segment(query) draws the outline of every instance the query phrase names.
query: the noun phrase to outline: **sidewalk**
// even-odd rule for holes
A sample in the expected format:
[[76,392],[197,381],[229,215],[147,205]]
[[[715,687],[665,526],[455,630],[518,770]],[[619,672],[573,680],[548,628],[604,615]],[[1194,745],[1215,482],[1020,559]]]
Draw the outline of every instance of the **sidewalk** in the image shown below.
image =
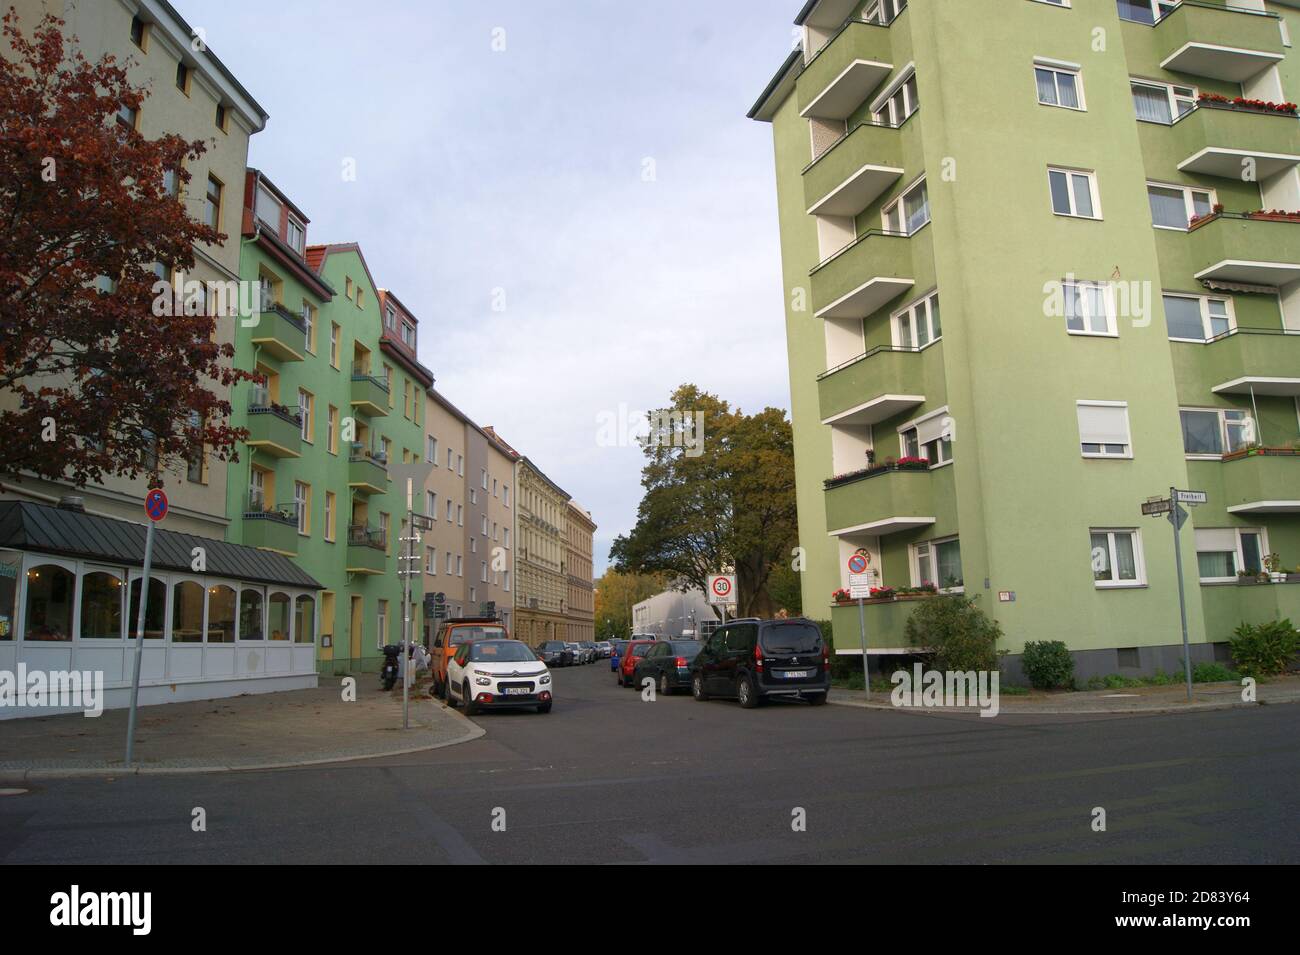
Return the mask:
[[127,709],[108,710],[95,719],[76,714],[0,721],[0,779],[31,779],[78,775],[116,776],[132,773],[187,773],[280,768],[404,754],[466,742],[484,734],[482,729],[455,711],[412,690],[409,730],[402,730],[401,684],[389,694],[377,689],[378,675],[366,674],[357,677],[356,702],[343,702],[339,678],[324,678],[316,689],[243,696],[214,700],[143,707],[138,712],[135,749],[136,768],[127,769],[123,763],[128,715]]
[[[1185,684],[1081,692],[1032,690],[1024,694],[999,694],[1000,714],[1041,715],[1118,714],[1136,716],[1163,713],[1212,710],[1300,702],[1300,676],[1276,677],[1256,685],[1256,703],[1242,703],[1242,686],[1232,682],[1193,684],[1193,701],[1187,701]],[[828,699],[832,704],[924,714],[979,713],[976,707],[896,707],[891,703],[889,690],[873,690],[868,701],[863,691],[833,688]]]

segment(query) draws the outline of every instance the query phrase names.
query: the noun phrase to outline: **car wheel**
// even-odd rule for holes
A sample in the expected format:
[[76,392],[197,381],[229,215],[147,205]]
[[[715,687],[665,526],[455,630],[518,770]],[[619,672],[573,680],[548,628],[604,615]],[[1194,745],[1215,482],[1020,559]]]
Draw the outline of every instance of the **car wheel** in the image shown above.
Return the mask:
[[477,704],[472,700],[470,687],[467,681],[463,684],[462,693],[462,699],[464,703],[465,711],[465,716],[472,716],[477,714],[478,710]]
[[698,701],[704,701],[709,698],[704,688],[704,684],[702,674],[697,673],[692,676],[692,691],[694,698]]
[[538,704],[537,711],[540,714],[546,714],[550,712],[552,707],[552,702],[545,702],[547,703]]
[[754,708],[758,705],[759,699],[752,680],[752,676],[746,675],[739,682],[737,688],[737,698],[743,708]]
[[672,695],[673,690],[669,683],[666,672],[661,672],[659,679],[659,690],[661,694],[667,696]]
[[807,698],[810,704],[810,705],[817,706],[827,704],[828,693],[818,693],[812,695]]
[[454,709],[458,707],[459,703],[449,687],[444,685],[443,690],[443,698],[445,699],[447,706]]

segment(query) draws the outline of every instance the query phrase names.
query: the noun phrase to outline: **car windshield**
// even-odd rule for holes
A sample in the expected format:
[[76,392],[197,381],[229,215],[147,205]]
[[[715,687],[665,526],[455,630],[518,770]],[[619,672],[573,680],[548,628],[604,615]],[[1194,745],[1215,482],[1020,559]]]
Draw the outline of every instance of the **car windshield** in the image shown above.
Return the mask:
[[491,639],[499,639],[507,637],[504,628],[497,626],[467,626],[453,628],[450,637],[450,646],[456,646],[472,640]]
[[820,652],[822,648],[822,640],[818,627],[807,623],[787,623],[764,627],[761,632],[761,643],[764,650],[773,653],[795,653],[812,654]]
[[644,657],[655,644],[649,643],[642,643],[633,646],[631,649],[632,655],[636,657]]
[[470,660],[478,662],[532,662],[537,658],[525,644],[516,641],[504,640],[502,641],[484,641],[474,643],[470,650]]
[[700,652],[701,644],[697,641],[672,641],[670,645],[674,655],[690,658],[694,657]]

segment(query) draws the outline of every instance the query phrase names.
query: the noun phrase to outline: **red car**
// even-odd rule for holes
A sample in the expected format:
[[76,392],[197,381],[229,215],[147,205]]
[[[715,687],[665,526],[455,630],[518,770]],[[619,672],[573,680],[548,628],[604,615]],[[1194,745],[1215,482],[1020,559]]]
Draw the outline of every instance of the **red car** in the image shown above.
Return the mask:
[[652,640],[633,640],[625,645],[622,650],[617,673],[617,678],[620,686],[634,686],[634,672],[637,664],[657,642]]

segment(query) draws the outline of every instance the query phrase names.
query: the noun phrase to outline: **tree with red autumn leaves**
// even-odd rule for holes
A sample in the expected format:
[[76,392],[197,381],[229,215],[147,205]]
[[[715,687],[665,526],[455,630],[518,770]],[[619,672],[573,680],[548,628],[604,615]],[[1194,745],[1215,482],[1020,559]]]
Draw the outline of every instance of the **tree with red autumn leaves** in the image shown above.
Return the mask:
[[157,480],[165,469],[203,453],[228,460],[245,432],[228,426],[229,402],[218,395],[247,374],[230,368],[233,347],[215,343],[215,318],[168,306],[155,315],[160,268],[188,272],[194,265],[194,244],[224,241],[223,235],[191,217],[165,183],[165,174],[182,186],[190,179],[184,165],[201,157],[206,146],[169,134],[151,142],[117,116],[137,111],[149,93],[130,84],[125,67],[109,55],[94,63],[65,50],[62,20],[47,14],[28,39],[20,29],[12,7],[2,20],[7,49],[0,49],[0,472],[17,478],[25,472],[82,486],[110,475]]

